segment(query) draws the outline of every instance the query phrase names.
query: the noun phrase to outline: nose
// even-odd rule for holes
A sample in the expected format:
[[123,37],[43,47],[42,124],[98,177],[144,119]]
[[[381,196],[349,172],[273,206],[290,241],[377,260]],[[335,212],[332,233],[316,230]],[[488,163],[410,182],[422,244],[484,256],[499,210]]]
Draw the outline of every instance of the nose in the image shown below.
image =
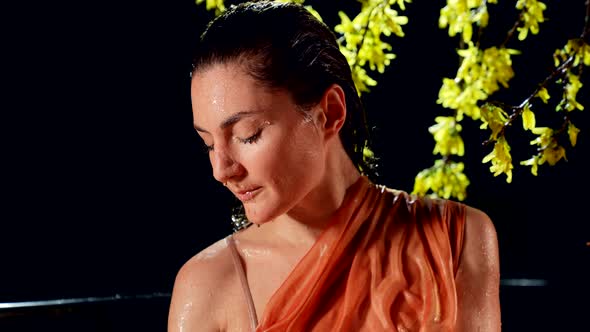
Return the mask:
[[225,183],[234,178],[238,176],[243,172],[243,168],[240,163],[235,160],[230,153],[224,149],[216,147],[211,156],[211,162],[213,170],[213,175],[216,180],[222,183]]

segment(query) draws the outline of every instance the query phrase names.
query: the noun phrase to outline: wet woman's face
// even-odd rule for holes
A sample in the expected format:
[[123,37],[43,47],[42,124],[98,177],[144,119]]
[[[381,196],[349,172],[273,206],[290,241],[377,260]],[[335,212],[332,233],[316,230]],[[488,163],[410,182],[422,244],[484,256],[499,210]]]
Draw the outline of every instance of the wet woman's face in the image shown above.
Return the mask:
[[243,202],[248,219],[255,223],[264,223],[288,211],[302,202],[305,198],[320,182],[325,169],[325,160],[326,156],[323,132],[316,115],[322,110],[318,107],[312,108],[306,115],[297,108],[288,92],[284,90],[269,90],[245,73],[239,65],[233,63],[212,65],[200,70],[193,75],[191,91],[194,125],[207,148],[215,179],[224,184],[239,199]]

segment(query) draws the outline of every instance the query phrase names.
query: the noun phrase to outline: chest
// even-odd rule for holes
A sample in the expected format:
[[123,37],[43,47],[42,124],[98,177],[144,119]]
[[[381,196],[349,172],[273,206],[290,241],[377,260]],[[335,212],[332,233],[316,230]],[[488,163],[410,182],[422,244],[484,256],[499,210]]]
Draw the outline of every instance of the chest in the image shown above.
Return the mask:
[[265,256],[249,256],[244,257],[247,278],[254,305],[256,309],[258,320],[262,319],[266,306],[271,299],[273,295],[281,286],[301,259],[306,252],[291,252],[287,251],[281,252],[270,252]]
[[241,263],[246,281],[245,285],[237,272],[232,287],[232,295],[228,297],[232,299],[231,303],[228,303],[227,311],[228,325],[227,331],[250,331],[249,296],[250,296],[258,322],[262,319],[266,306],[271,299],[274,293],[278,290],[305,253],[304,251],[275,250],[267,249],[241,248],[240,253]]

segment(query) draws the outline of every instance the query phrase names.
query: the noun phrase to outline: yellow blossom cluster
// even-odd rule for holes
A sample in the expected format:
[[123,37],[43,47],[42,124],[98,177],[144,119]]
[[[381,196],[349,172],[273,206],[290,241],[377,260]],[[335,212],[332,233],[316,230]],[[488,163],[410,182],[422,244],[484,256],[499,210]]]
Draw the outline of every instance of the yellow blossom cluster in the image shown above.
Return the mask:
[[462,201],[466,196],[466,189],[469,184],[469,180],[463,172],[464,167],[463,163],[450,161],[449,157],[453,155],[464,156],[464,144],[460,133],[462,129],[460,123],[465,115],[474,119],[480,119],[480,110],[478,104],[499,88],[499,83],[505,87],[514,74],[512,70],[510,56],[517,52],[503,48],[491,48],[483,51],[472,42],[474,24],[482,28],[487,26],[489,17],[487,5],[497,1],[473,0],[448,0],[446,6],[441,9],[439,19],[439,28],[448,28],[449,36],[459,35],[467,47],[457,51],[462,60],[455,78],[444,78],[442,87],[439,91],[437,103],[456,112],[453,116],[440,116],[435,118],[436,124],[429,128],[429,132],[433,135],[435,142],[433,154],[440,154],[443,158],[435,161],[433,166],[423,170],[416,176],[413,194],[424,195],[428,193],[446,198],[454,197]]
[[[463,151],[463,141],[459,135],[461,128],[459,123],[465,115],[475,120],[480,119],[482,122],[481,129],[489,128],[491,132],[490,140],[496,141],[503,129],[508,117],[507,113],[498,107],[492,107],[483,113],[478,104],[488,99],[490,95],[499,90],[501,86],[508,87],[508,82],[515,75],[512,66],[511,55],[520,53],[514,49],[492,47],[482,50],[469,41],[467,48],[457,51],[462,59],[461,64],[454,79],[444,78],[437,102],[444,107],[455,110],[455,117],[447,117],[446,122],[441,122],[444,117],[438,117],[434,120],[439,124],[430,127],[430,132],[434,135],[435,143],[434,155],[438,153],[444,156],[454,154],[462,157],[463,153],[455,153],[448,148],[458,146],[457,142],[461,141],[461,147],[459,151]],[[510,157],[508,144],[496,144],[494,149],[483,162],[492,161],[492,171],[496,176],[504,172],[511,181],[512,161]]]
[[531,173],[536,176],[538,173],[538,165],[542,165],[546,162],[550,165],[555,165],[560,160],[565,158],[565,150],[563,146],[559,145],[554,135],[554,130],[547,127],[537,127],[531,131],[538,136],[535,140],[531,141],[531,145],[537,145],[540,152],[539,154],[535,155],[529,159],[521,162],[520,165],[531,166]]
[[[505,173],[507,182],[511,182],[513,165],[509,146],[503,132],[513,119],[503,108],[486,104],[481,109],[479,105],[502,87],[507,88],[509,82],[514,76],[511,56],[521,52],[502,46],[483,49],[472,40],[474,25],[481,30],[488,25],[489,18],[487,5],[497,1],[473,0],[446,0],[446,6],[441,9],[439,19],[439,28],[448,28],[449,36],[461,35],[461,39],[465,47],[457,51],[462,60],[455,78],[444,78],[438,97],[437,103],[455,111],[454,117],[447,117],[444,122],[442,117],[436,117],[437,124],[429,128],[436,142],[434,152],[442,155],[446,158],[453,152],[448,148],[460,139],[456,138],[461,128],[459,123],[465,115],[475,120],[481,120],[481,129],[489,129],[491,133],[488,142],[495,144],[493,150],[483,159],[483,163],[491,162],[490,171],[496,176]],[[539,24],[545,20],[543,12],[546,8],[545,4],[536,0],[517,0],[516,9],[521,10],[518,40],[525,40],[529,31],[536,35],[539,31]],[[520,113],[525,130],[534,131],[536,126],[535,115],[531,110],[530,99],[520,107],[511,108],[514,113]],[[547,90],[543,87],[535,95],[547,103],[550,97]],[[574,94],[580,87],[573,81],[568,81],[570,94]],[[576,105],[570,97],[565,105]],[[450,128],[455,125],[458,129]]]
[[439,154],[445,157],[436,161],[432,167],[423,170],[416,175],[414,186],[412,193],[422,196],[426,195],[430,192],[430,196],[448,198],[455,197],[462,201],[466,196],[466,189],[469,185],[469,181],[467,177],[463,172],[464,168],[464,164],[460,162],[454,162],[446,157],[452,155],[464,156],[464,143],[460,134],[462,127],[456,122],[456,118],[451,116],[440,116],[435,118],[436,124],[430,127],[429,131],[433,136],[436,143],[432,154]]
[[443,159],[438,159],[432,167],[425,169],[419,172],[415,179],[413,193],[419,195],[425,195],[430,191],[430,196],[447,198],[455,197],[460,200],[466,199],[466,189],[469,185],[469,181],[467,177],[464,173],[464,164],[461,162],[454,162]]
[[[581,65],[590,66],[590,46],[581,38],[571,40],[561,49],[554,51],[554,60],[557,73],[561,73],[563,77],[557,81],[562,87],[562,97],[556,107],[556,111],[564,111],[569,113],[575,110],[582,111],[585,107],[576,100],[579,91],[583,85],[576,70],[581,71]],[[535,127],[534,123],[530,126],[524,128],[531,131],[537,137],[530,142],[537,147],[537,153],[530,158],[519,163],[525,166],[530,166],[532,175],[538,175],[538,166],[546,162],[550,165],[554,165],[562,159],[567,160],[565,147],[559,144],[558,136],[565,131],[572,147],[576,146],[578,135],[580,131],[574,124],[568,114],[565,118],[564,124],[558,129],[554,129],[547,127]],[[546,87],[541,87],[535,96],[539,98],[546,104],[550,97]],[[530,105],[526,103],[523,114],[524,120],[525,114]]]
[[401,9],[405,10],[405,3],[409,0],[391,0],[387,1],[377,0],[361,0],[361,10],[352,20],[342,10],[338,14],[342,22],[334,27],[334,31],[341,34],[340,43],[340,49],[347,59],[351,67],[354,81],[357,87],[358,93],[368,92],[370,86],[374,86],[378,83],[368,75],[366,68],[381,73],[385,72],[385,67],[389,65],[396,55],[391,52],[392,46],[381,39],[382,35],[387,37],[393,35],[404,37],[402,26],[408,23],[408,17],[399,15],[391,6],[395,4]]
[[522,11],[521,18],[521,22],[524,24],[516,29],[519,31],[518,38],[520,40],[524,40],[527,36],[529,31],[533,34],[538,34],[539,30],[539,24],[545,21],[543,12],[546,8],[545,4],[539,1],[535,0],[518,0],[516,4],[516,8]]
[[[482,129],[489,128],[491,132],[489,142],[495,142],[493,150],[482,160],[482,163],[491,162],[490,171],[496,176],[502,174],[506,174],[506,180],[509,184],[512,179],[512,171],[513,167],[512,160],[510,153],[510,147],[503,134],[503,130],[508,119],[508,115],[502,108],[487,104],[482,109],[482,123],[480,127]],[[534,115],[530,110],[526,113],[528,121],[525,121],[525,127],[530,125],[531,120],[534,127]]]
[[462,128],[460,124],[457,124],[454,117],[448,117],[440,116],[435,118],[436,124],[430,127],[429,131],[433,136],[436,143],[432,154],[440,154],[444,156],[454,155],[463,156],[464,154],[464,144],[462,138],[459,134]]
[[554,56],[555,66],[557,67],[561,61],[564,61],[567,56],[570,55],[574,57],[573,67],[577,66],[581,63],[587,66],[590,66],[590,45],[584,42],[582,38],[574,39],[568,41],[565,47],[561,50],[556,51]]
[[485,129],[489,128],[491,132],[490,137],[490,141],[496,141],[504,128],[506,122],[508,118],[508,114],[501,108],[490,104],[486,104],[483,108],[481,113],[482,115],[480,129]]
[[573,64],[565,69],[563,82],[565,80],[562,99],[556,108],[557,111],[565,110],[569,112],[577,109],[582,111],[584,108],[576,99],[578,92],[583,85],[580,80],[574,69],[578,68],[582,64],[586,66],[590,66],[590,45],[584,42],[580,37],[579,39],[573,39],[568,41],[564,48],[556,50],[554,53],[554,58],[555,66],[558,67],[570,60]]
[[[564,147],[558,143],[557,137],[561,131],[546,127],[535,127],[528,129],[534,134],[538,136],[529,143],[532,145],[536,145],[538,153],[526,160],[520,162],[520,165],[531,166],[531,173],[536,176],[538,175],[538,166],[543,164],[546,162],[552,166],[562,159],[566,160],[566,151]],[[571,122],[567,122],[567,132],[570,143],[573,148],[577,142],[577,137],[580,130]]]
[[558,106],[558,110],[564,109],[569,112],[576,109],[580,110],[584,109],[583,105],[579,103],[576,99],[578,92],[582,86],[582,84],[578,76],[572,73],[568,73],[567,78],[567,83],[564,88],[564,96],[563,98],[564,102]]
[[490,171],[496,176],[502,174],[506,174],[506,182],[510,183],[512,180],[512,171],[513,167],[512,160],[510,153],[510,147],[506,140],[504,136],[500,136],[495,142],[493,150],[486,156],[484,158],[482,162],[486,163],[491,161]]
[[439,19],[439,27],[444,28],[448,27],[448,34],[452,37],[458,34],[460,34],[464,42],[468,42],[471,41],[473,33],[473,24],[476,24],[481,27],[485,27],[488,25],[489,15],[487,8],[487,4],[492,3],[497,3],[497,0],[448,0],[446,6],[441,9]]
[[480,119],[480,110],[478,103],[485,100],[502,86],[508,88],[508,82],[514,75],[512,64],[511,55],[520,53],[517,50],[504,48],[491,47],[482,51],[470,41],[467,48],[459,50],[458,53],[462,59],[461,64],[454,79],[444,78],[442,87],[439,91],[437,103],[442,104],[444,107],[456,110],[458,119],[461,120],[464,114],[475,120]]

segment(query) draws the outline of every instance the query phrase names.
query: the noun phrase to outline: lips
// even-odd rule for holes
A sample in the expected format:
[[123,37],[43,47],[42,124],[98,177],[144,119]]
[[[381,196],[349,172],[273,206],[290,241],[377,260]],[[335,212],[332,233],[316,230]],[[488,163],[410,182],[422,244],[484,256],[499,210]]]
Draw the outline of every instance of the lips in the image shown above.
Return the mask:
[[234,193],[239,200],[243,202],[246,202],[251,200],[260,192],[262,187],[254,187],[246,190],[242,190]]

